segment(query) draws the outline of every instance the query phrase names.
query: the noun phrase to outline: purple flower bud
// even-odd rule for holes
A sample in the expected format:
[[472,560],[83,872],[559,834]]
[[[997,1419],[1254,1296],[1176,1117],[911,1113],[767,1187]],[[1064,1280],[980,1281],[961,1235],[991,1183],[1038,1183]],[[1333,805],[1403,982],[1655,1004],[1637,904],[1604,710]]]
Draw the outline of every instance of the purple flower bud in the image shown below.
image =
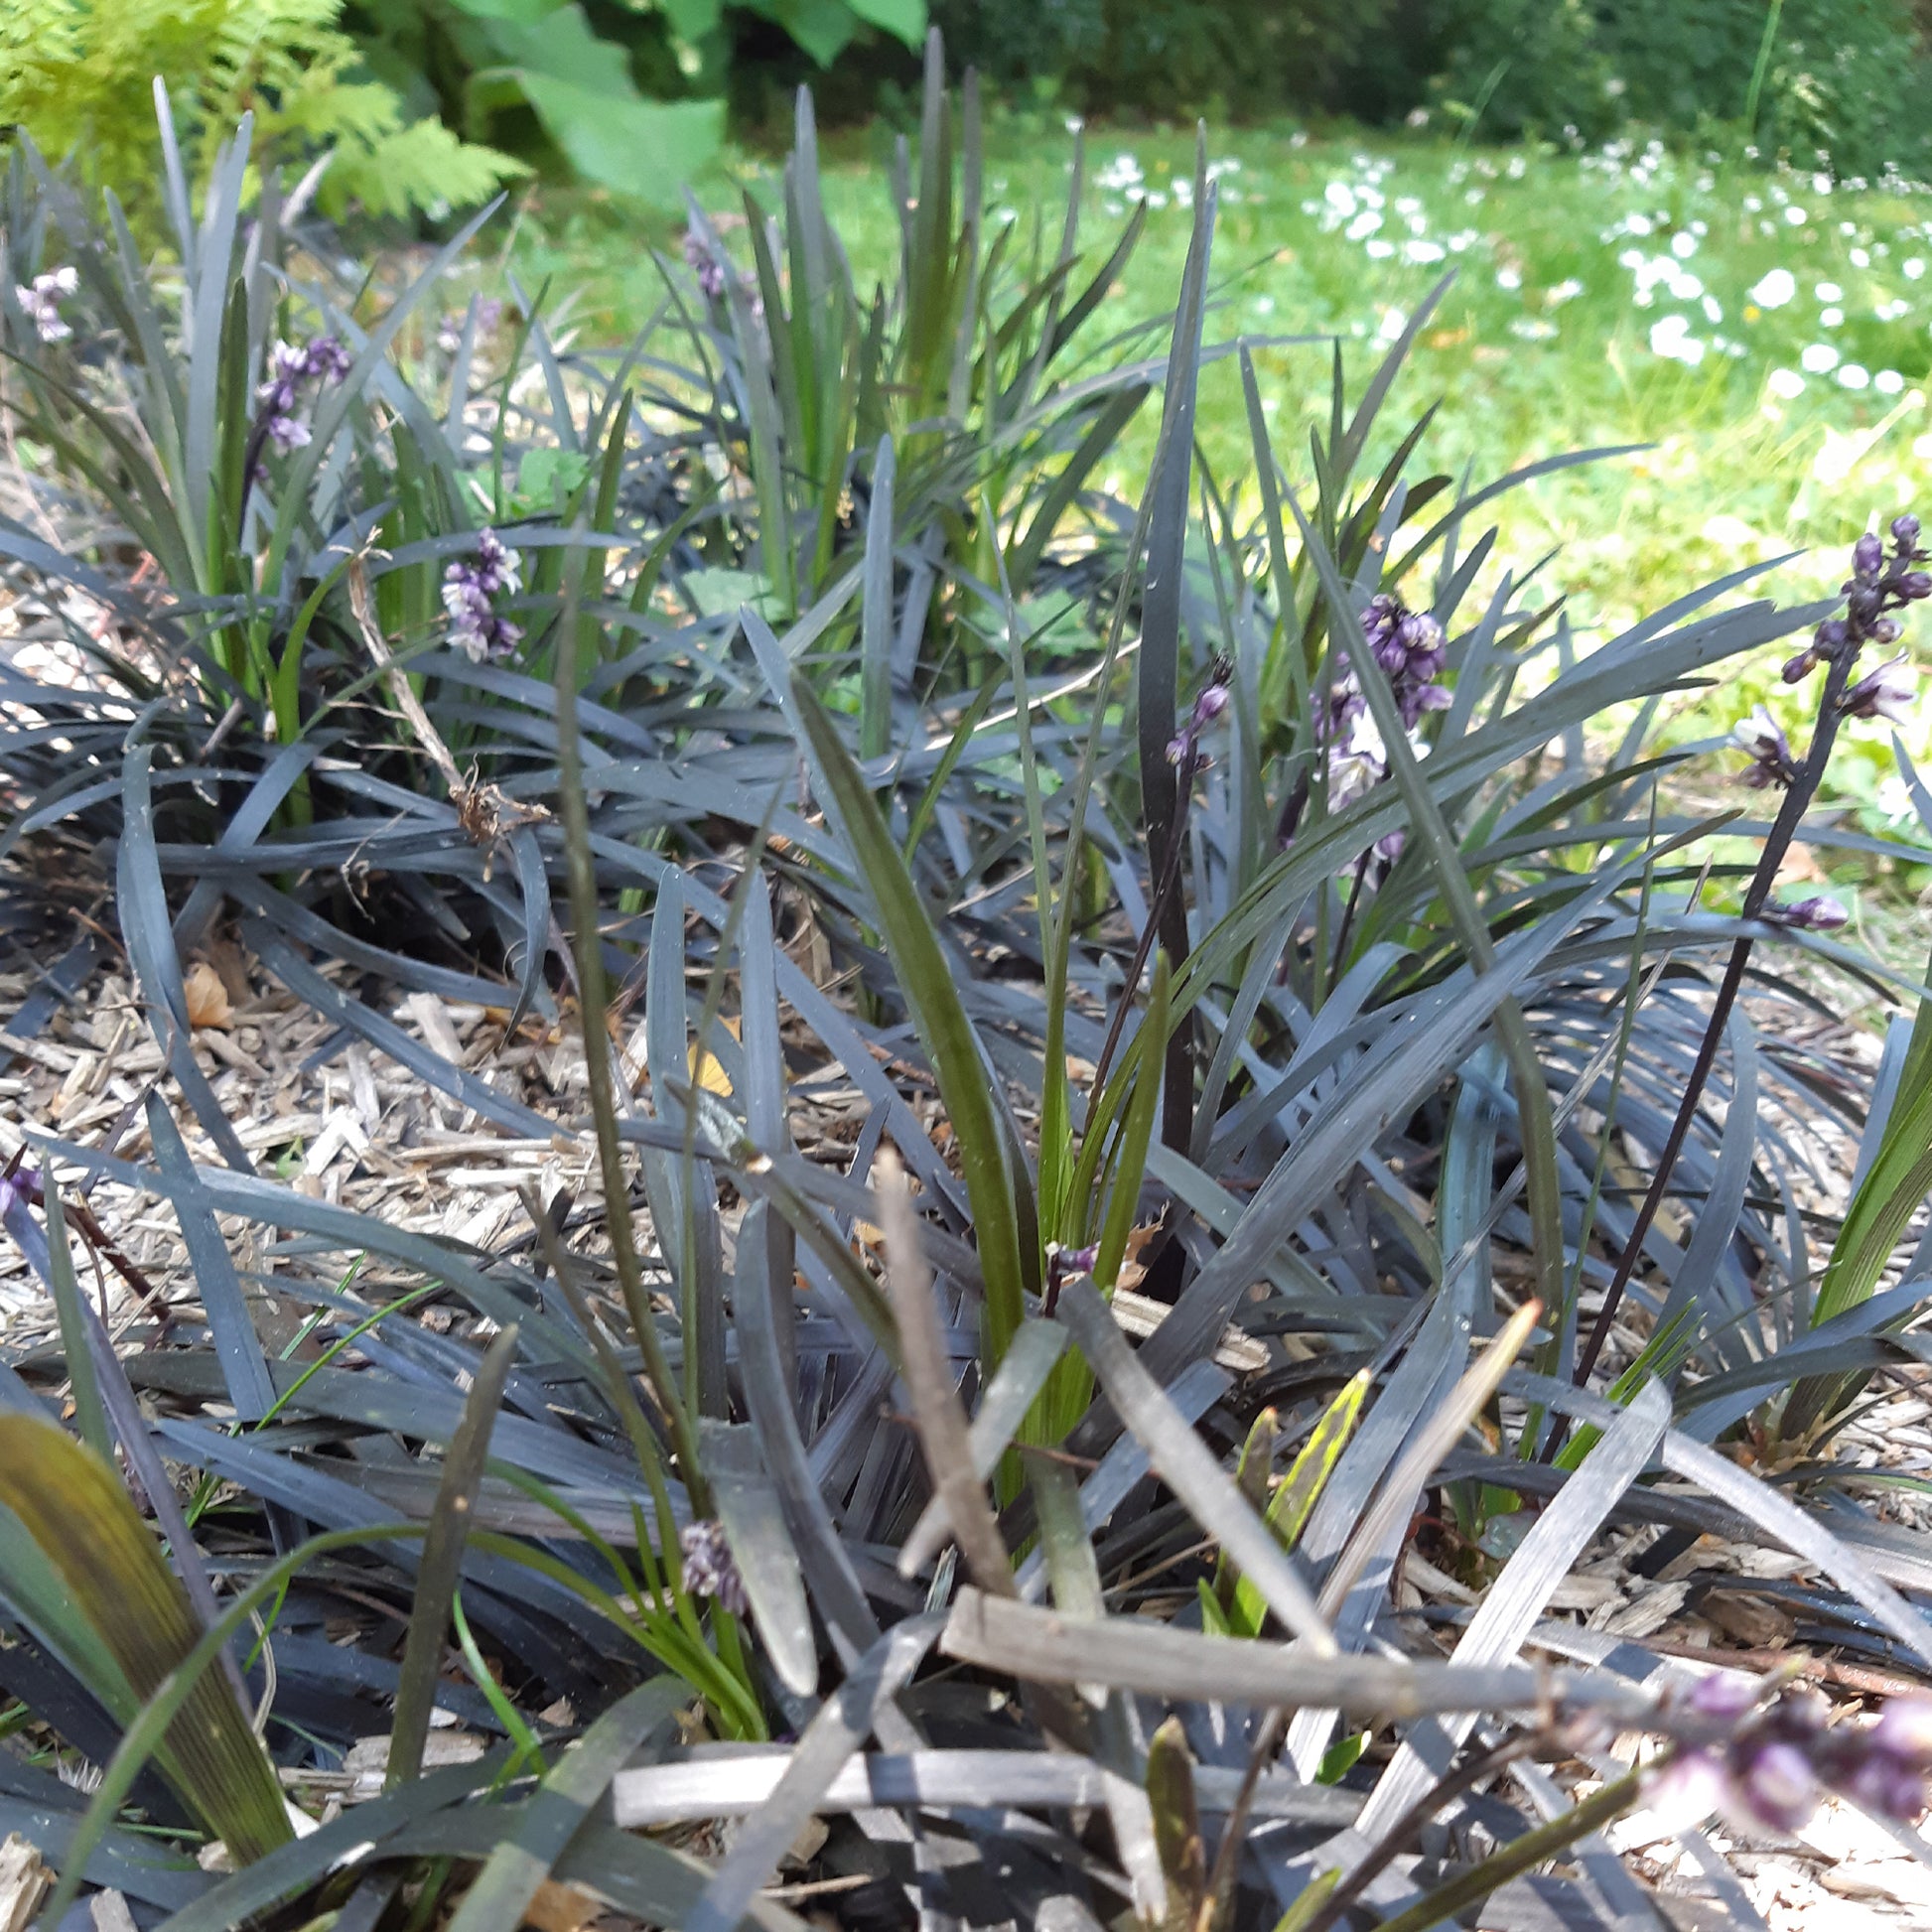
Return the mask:
[[1907,1824],[1915,1824],[1926,1808],[1925,1774],[1922,1769],[1875,1747],[1863,1755],[1842,1774],[1829,1779],[1842,1794],[1866,1812]]
[[1905,656],[1900,653],[1872,670],[1850,688],[1842,703],[1843,715],[1867,719],[1882,716],[1896,723],[1908,723],[1910,705],[1916,694],[1916,687],[1909,673],[1904,668]]
[[683,1586],[687,1593],[711,1597],[722,1610],[741,1617],[751,1608],[744,1582],[733,1557],[723,1524],[713,1518],[690,1523],[680,1534],[680,1546],[683,1558]]
[[1400,827],[1376,841],[1372,849],[1375,857],[1386,864],[1393,865],[1400,857],[1406,845],[1406,831]]
[[1819,660],[1817,653],[1813,648],[1807,648],[1787,660],[1782,668],[1782,681],[1787,684],[1796,684],[1808,677],[1815,668]]
[[1863,580],[1874,580],[1882,569],[1884,558],[1882,541],[1875,532],[1866,531],[1860,537],[1855,545],[1853,567],[1855,575]]
[[1851,637],[1848,625],[1841,620],[1828,620],[1817,626],[1814,635],[1814,649],[1821,656],[1831,656],[1844,647]]
[[1219,683],[1209,683],[1198,695],[1191,714],[1190,730],[1198,733],[1224,713],[1231,701],[1227,686]]
[[1685,1710],[1716,1723],[1729,1724],[1740,1720],[1758,1703],[1761,1694],[1758,1685],[1750,1679],[1728,1671],[1715,1671],[1702,1677],[1683,1699]]
[[1787,906],[1767,905],[1762,914],[1767,920],[1794,928],[1828,931],[1844,927],[1851,915],[1840,901],[1828,896],[1816,896]]
[[1713,1753],[1697,1748],[1678,1752],[1661,1769],[1646,1776],[1643,1786],[1644,1807],[1660,1830],[1671,1835],[1695,1827],[1721,1808],[1728,1808],[1734,1798],[1734,1786],[1725,1765]]
[[1932,1769],[1932,1697],[1909,1696],[1892,1699],[1887,1703],[1866,1734],[1875,1747],[1906,1763]]
[[1749,1746],[1737,1783],[1740,1808],[1752,1819],[1777,1831],[1793,1831],[1808,1821],[1817,1807],[1819,1792],[1817,1778],[1807,1752],[1796,1743],[1774,1739]]
[[1453,702],[1451,694],[1439,685],[1431,683],[1413,684],[1405,683],[1398,695],[1405,728],[1413,729],[1424,713],[1446,709]]
[[1897,581],[1895,587],[1899,595],[1909,601],[1922,600],[1932,595],[1932,575],[1922,571],[1904,573]]
[[313,378],[340,382],[347,377],[351,367],[351,359],[346,349],[333,334],[324,334],[313,341],[308,346],[305,357],[306,372]]
[[42,1184],[40,1171],[35,1168],[22,1166],[9,1174],[0,1174],[0,1219],[10,1212],[18,1202],[32,1199],[40,1193]]
[[1400,668],[1404,654],[1395,647],[1396,630],[1405,612],[1398,599],[1386,594],[1378,594],[1369,601],[1362,614],[1361,621],[1363,634],[1378,662],[1384,669],[1392,672]]
[[1868,641],[1882,645],[1895,642],[1902,633],[1901,627],[1897,621],[1889,618],[1880,618],[1872,622],[1868,630]]
[[1919,519],[1914,514],[1904,513],[1894,518],[1890,525],[1890,532],[1901,554],[1909,554],[1917,544],[1921,527]]
[[279,412],[270,415],[266,424],[267,433],[279,451],[284,454],[293,449],[305,446],[311,441],[311,432],[306,424],[293,415]]
[[1177,767],[1187,760],[1195,742],[1191,733],[1182,731],[1170,740],[1166,749],[1167,759],[1170,764]]
[[1872,583],[1860,582],[1849,586],[1847,599],[1848,611],[1853,621],[1862,630],[1880,615],[1882,610],[1882,592]]

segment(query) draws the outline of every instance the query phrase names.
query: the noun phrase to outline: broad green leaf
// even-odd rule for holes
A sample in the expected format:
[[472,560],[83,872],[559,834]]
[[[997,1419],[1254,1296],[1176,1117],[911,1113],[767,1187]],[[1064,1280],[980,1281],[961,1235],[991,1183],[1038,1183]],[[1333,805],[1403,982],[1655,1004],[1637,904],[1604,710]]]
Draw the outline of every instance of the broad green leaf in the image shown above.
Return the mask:
[[798,46],[821,68],[828,67],[850,41],[857,25],[855,11],[842,0],[749,0],[753,10],[780,25]]
[[[108,1650],[138,1700],[152,1698],[203,1637],[184,1589],[109,1465],[51,1423],[19,1412],[0,1415],[0,1497],[60,1578],[79,1616]],[[275,1769],[220,1673],[203,1673],[162,1739],[157,1756],[171,1785],[239,1863],[250,1863],[289,1839],[291,1830]]]
[[581,176],[663,208],[675,207],[684,183],[709,165],[721,148],[724,126],[723,100],[659,102],[602,92],[533,69],[520,69],[517,79],[544,128]]

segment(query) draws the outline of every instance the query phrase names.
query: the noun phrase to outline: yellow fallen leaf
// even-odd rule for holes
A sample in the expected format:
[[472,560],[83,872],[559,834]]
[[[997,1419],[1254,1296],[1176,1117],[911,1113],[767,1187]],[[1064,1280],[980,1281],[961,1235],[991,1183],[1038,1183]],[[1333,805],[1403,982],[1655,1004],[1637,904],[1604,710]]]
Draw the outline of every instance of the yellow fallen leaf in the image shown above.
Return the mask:
[[[726,1097],[733,1093],[732,1084],[722,1065],[707,1050],[701,1054],[697,1042],[693,1040],[688,1050],[688,1067],[694,1086]],[[735,1040],[741,1038],[740,1023],[736,1018],[721,1016],[718,1022]]]

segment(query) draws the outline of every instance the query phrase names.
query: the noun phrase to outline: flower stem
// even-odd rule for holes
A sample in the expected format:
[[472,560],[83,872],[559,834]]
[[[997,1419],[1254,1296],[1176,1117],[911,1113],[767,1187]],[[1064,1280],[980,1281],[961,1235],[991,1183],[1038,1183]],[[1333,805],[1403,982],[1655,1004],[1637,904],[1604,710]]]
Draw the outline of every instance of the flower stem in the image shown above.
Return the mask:
[[1507,1845],[1472,1868],[1427,1894],[1414,1906],[1381,1924],[1378,1932],[1425,1932],[1486,1896],[1513,1877],[1541,1863],[1624,1811],[1638,1796],[1639,1773],[1633,1771],[1587,1797],[1557,1818]]
[[[1572,1380],[1580,1387],[1587,1383],[1608,1338],[1625,1290],[1641,1258],[1643,1244],[1661,1206],[1714,1065],[1753,948],[1753,935],[1746,929],[1737,936],[1712,1009],[1700,1049],[1652,1179],[1625,1244],[1587,1344],[1580,1355]],[[1824,774],[1841,720],[1841,704],[1856,653],[1847,648],[1831,659],[1811,743],[1797,779],[1788,787],[1743,899],[1740,918],[1747,923],[1757,918],[1773,892],[1781,865]],[[1555,1430],[1545,1459],[1555,1452],[1564,1432]]]

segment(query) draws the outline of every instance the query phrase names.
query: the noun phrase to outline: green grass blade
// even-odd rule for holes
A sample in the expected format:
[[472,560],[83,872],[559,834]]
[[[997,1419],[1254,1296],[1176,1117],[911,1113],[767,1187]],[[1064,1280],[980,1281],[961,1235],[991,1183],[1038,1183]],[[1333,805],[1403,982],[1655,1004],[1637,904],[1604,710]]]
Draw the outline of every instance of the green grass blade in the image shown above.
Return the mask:
[[445,1453],[438,1493],[424,1542],[400,1675],[385,1779],[387,1789],[418,1775],[443,1660],[452,1604],[458,1585],[470,1520],[481,1485],[490,1438],[514,1355],[518,1331],[514,1325],[498,1330],[484,1355],[465,1404],[463,1418]]
[[1024,1289],[1013,1175],[1002,1129],[988,1089],[992,1077],[953,981],[953,973],[908,871],[869,788],[825,710],[801,673],[791,680],[793,702],[809,747],[844,826],[851,851],[873,898],[881,932],[955,1131],[986,1284],[983,1347],[989,1373],[996,1366],[1022,1319]]

